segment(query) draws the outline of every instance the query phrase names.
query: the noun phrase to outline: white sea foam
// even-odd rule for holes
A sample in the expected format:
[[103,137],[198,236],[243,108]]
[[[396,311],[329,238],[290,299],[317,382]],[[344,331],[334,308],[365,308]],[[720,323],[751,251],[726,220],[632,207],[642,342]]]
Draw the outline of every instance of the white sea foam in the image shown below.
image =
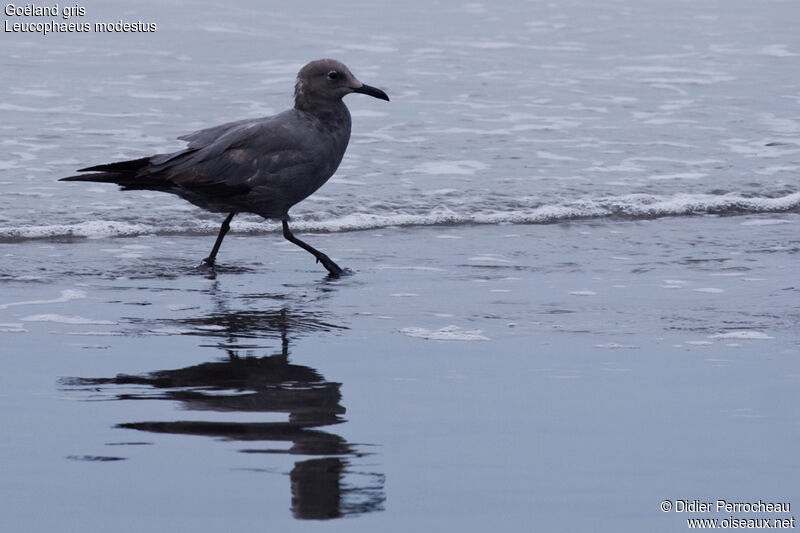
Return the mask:
[[738,331],[734,331],[709,335],[709,338],[716,339],[736,339],[759,340],[768,340],[774,338],[762,332],[749,330],[740,330]]
[[23,333],[29,331],[24,328],[22,323],[0,323],[0,333]]
[[490,339],[482,334],[482,330],[467,330],[454,325],[450,325],[436,330],[431,330],[419,327],[410,327],[399,330],[408,336],[416,338],[420,338],[428,340],[449,340],[472,341],[485,341]]
[[166,306],[168,307],[167,308],[172,311],[181,311],[193,309],[196,309],[198,306],[191,304],[170,304]]
[[652,175],[648,178],[651,180],[673,180],[678,179],[695,180],[703,178],[709,174],[702,172],[678,172],[680,173],[662,174]]
[[190,334],[195,332],[195,330],[189,328],[171,327],[163,327],[161,328],[157,328],[150,330],[149,334],[156,335],[181,335]]
[[630,345],[615,343],[606,343],[602,344],[596,344],[595,347],[598,348],[610,349],[614,350],[619,349],[637,349],[640,347],[635,345]]
[[51,322],[64,324],[99,325],[114,325],[117,323],[113,321],[86,318],[79,316],[72,316],[56,314],[38,314],[20,318],[24,322]]
[[132,224],[120,221],[106,220],[97,220],[71,224],[65,224],[25,226],[10,228],[0,228],[0,237],[15,239],[34,239],[72,236],[94,238],[101,238],[113,236],[130,236],[154,233],[158,228],[142,224]]
[[487,50],[499,50],[519,47],[519,45],[515,43],[504,41],[487,41],[464,41],[449,43],[450,44],[461,47],[473,48]]
[[200,325],[196,326],[197,331],[198,330],[209,331],[223,331],[229,328],[225,327],[227,326],[215,325],[211,324],[213,325]]
[[495,254],[481,254],[481,255],[468,258],[469,261],[484,263],[511,263],[511,261],[502,257],[502,256]]
[[800,166],[794,165],[770,165],[754,171],[757,175],[766,175],[768,176],[780,173],[789,173],[800,174]]
[[5,309],[16,306],[29,305],[36,305],[66,302],[72,300],[85,298],[86,295],[83,291],[67,289],[69,290],[62,290],[60,296],[56,298],[48,300],[32,300],[0,304],[0,309]]
[[375,267],[380,270],[402,270],[423,271],[444,272],[445,269],[434,267],[419,266],[413,265],[404,266],[382,265]]
[[467,3],[460,6],[464,11],[471,14],[482,14],[486,12],[488,8],[484,4],[480,3]]
[[784,219],[766,218],[762,218],[760,219],[752,219],[744,221],[741,225],[746,226],[764,226],[773,225],[790,224],[794,222]]
[[13,87],[9,89],[9,94],[16,94],[25,96],[29,96],[47,98],[51,98],[60,96],[60,93],[51,90],[43,89],[39,89],[19,87]]
[[618,70],[632,76],[641,75],[640,82],[658,86],[681,85],[707,85],[725,82],[734,81],[736,77],[724,72],[707,69],[703,70],[662,65],[642,65],[638,66],[620,66]]
[[176,94],[170,94],[158,93],[142,91],[131,91],[126,94],[134,98],[147,99],[164,99],[172,101],[178,101],[183,100],[183,96]]
[[[397,208],[385,203],[361,206],[359,211],[340,214],[336,211],[303,211],[303,206],[320,204],[308,203],[300,205],[291,226],[297,231],[344,232],[398,226],[414,226],[480,224],[548,224],[581,219],[596,219],[616,217],[636,219],[713,214],[750,214],[792,212],[800,210],[800,192],[793,192],[781,197],[749,196],[738,194],[676,194],[671,196],[640,194],[580,198],[538,205],[535,197],[480,196],[467,200],[457,197],[450,200],[447,195],[419,196],[417,205],[406,204]],[[183,223],[160,226],[155,224],[110,220],[100,220],[61,224],[0,227],[0,241],[69,237],[99,238],[134,235],[195,233],[216,234],[219,222],[196,219],[189,214]],[[416,168],[420,172],[469,175],[483,169],[487,165],[473,161],[428,162]],[[280,231],[278,223],[244,219],[232,223],[232,231],[259,233]],[[340,206],[341,211],[351,206]]]
[[469,160],[459,160],[455,161],[434,161],[423,163],[412,168],[410,172],[415,172],[423,174],[436,175],[474,175],[477,171],[487,169],[488,165],[479,161]]
[[770,56],[775,57],[794,57],[800,55],[800,54],[788,51],[787,49],[787,45],[783,44],[775,44],[764,46],[761,50],[761,54]]
[[556,154],[550,152],[542,151],[536,151],[536,155],[539,159],[557,161],[575,161],[578,159],[573,157]]
[[122,332],[108,331],[69,331],[71,332],[58,333],[62,334],[76,336],[122,336],[126,334]]

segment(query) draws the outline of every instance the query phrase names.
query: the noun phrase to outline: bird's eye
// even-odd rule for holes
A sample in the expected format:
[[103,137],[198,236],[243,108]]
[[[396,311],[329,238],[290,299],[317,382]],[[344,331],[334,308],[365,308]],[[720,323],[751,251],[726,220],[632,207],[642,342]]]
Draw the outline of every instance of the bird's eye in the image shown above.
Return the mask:
[[332,80],[335,80],[339,78],[339,74],[337,71],[333,70],[334,71],[330,71],[327,75],[328,78]]

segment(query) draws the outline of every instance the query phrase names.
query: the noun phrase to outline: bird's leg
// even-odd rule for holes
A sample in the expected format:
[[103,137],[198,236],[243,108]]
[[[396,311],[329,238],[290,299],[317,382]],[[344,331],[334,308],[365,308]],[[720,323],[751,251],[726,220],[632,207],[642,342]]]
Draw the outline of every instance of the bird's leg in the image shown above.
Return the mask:
[[235,215],[235,212],[229,214],[222,224],[218,235],[215,243],[209,256],[202,261],[209,266],[214,266],[216,256],[223,240],[230,228],[230,223]]
[[337,277],[343,273],[343,270],[325,254],[317,250],[294,236],[291,232],[288,225],[288,220],[282,220],[283,236],[289,241],[299,246],[315,256],[317,262],[321,262],[333,277]]

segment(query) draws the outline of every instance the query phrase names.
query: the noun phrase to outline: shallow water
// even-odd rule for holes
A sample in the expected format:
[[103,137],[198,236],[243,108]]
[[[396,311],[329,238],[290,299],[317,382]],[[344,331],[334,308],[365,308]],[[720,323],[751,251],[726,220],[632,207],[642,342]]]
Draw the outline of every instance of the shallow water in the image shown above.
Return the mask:
[[[3,35],[0,142],[0,345],[2,530],[110,531],[312,529],[382,531],[503,529],[681,531],[688,516],[726,519],[729,515],[662,513],[663,499],[800,502],[795,481],[799,353],[797,263],[800,210],[800,48],[793,2],[618,2],[377,4],[352,2],[342,9],[300,2],[287,11],[199,2],[131,2],[121,6],[86,2],[86,20],[155,20],[156,34]],[[307,253],[282,240],[275,224],[240,215],[223,246],[215,273],[199,268],[221,220],[168,195],[54,181],[86,165],[175,149],[177,135],[221,122],[276,112],[289,105],[294,74],[309,58],[339,57],[365,82],[387,89],[391,103],[349,95],[354,135],[339,172],[322,190],[292,210],[293,228],[355,274],[332,281]]]

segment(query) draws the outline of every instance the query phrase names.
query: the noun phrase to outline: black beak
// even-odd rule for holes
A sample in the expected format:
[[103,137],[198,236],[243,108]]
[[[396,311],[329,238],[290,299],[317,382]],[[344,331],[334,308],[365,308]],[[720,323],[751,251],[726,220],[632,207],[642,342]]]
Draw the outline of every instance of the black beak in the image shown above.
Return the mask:
[[387,101],[389,101],[388,95],[383,91],[374,87],[362,84],[360,88],[354,89],[354,92],[364,94]]

